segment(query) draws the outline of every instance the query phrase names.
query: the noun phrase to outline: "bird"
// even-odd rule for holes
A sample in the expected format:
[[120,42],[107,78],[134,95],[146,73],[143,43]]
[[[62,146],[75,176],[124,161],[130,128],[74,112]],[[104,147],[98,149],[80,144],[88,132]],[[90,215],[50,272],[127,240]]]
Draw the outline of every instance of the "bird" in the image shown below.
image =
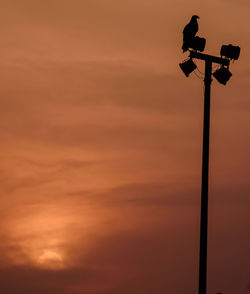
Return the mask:
[[197,19],[201,18],[200,17],[196,15],[193,15],[190,21],[185,27],[183,31],[183,43],[182,48],[183,52],[187,51],[189,49],[190,45],[190,44],[194,38],[199,29]]

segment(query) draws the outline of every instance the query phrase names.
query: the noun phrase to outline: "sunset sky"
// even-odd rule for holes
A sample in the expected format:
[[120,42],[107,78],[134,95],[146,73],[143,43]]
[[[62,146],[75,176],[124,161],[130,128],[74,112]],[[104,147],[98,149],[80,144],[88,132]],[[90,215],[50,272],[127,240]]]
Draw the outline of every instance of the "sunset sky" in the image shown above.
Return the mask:
[[[250,131],[250,0],[174,0],[1,0],[0,19],[1,28],[0,117],[1,136],[0,141],[1,156],[0,175],[1,190],[0,209],[0,293],[8,294],[189,294],[198,292],[199,226],[200,210],[203,91],[202,80],[193,74],[187,79],[177,65],[189,56],[182,53],[182,30],[193,14],[200,15],[198,35],[207,39],[206,53],[219,56],[221,45],[231,43],[242,48],[240,59],[231,65],[232,78],[225,87],[214,80],[212,84],[211,113],[211,145],[209,209],[208,262],[208,293],[239,294],[250,294]],[[197,62],[200,72],[204,71],[204,62]]]

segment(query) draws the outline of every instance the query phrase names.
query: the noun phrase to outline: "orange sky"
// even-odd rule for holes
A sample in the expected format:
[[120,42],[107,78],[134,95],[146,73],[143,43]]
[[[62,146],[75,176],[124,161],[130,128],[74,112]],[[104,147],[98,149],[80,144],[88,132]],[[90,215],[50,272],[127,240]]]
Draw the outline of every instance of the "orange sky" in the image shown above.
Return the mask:
[[[226,87],[213,80],[211,107],[211,159],[208,264],[208,293],[247,294],[250,290],[249,234],[250,182],[249,132],[250,118],[250,60],[247,53],[250,49],[250,3],[246,0],[211,0],[206,5],[203,1],[131,0],[42,0],[1,0],[1,66],[0,81],[1,101],[0,116],[1,136],[0,140],[1,156],[0,180],[1,184],[0,211],[0,291],[5,294],[138,294],[197,293],[199,234],[203,89],[202,81],[192,74],[188,80],[179,69],[178,63],[185,59],[181,50],[183,28],[193,14],[199,14],[199,35],[207,39],[206,53],[219,55],[221,45],[231,43],[242,47],[240,59],[231,66],[232,77]],[[199,69],[204,72],[204,64],[199,62]]]

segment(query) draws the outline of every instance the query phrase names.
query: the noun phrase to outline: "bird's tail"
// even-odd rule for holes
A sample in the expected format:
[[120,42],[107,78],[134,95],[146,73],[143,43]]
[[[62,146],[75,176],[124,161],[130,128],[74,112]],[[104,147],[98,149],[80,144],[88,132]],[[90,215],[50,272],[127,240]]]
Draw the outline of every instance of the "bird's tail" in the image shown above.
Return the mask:
[[187,43],[184,42],[182,48],[183,52],[187,51],[189,49],[189,45],[188,47]]

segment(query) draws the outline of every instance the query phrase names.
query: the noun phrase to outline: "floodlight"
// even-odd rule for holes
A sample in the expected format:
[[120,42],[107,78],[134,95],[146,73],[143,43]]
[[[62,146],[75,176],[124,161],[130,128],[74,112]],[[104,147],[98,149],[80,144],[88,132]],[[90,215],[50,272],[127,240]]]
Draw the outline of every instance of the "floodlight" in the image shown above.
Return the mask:
[[197,67],[194,62],[193,62],[191,58],[186,61],[183,61],[185,62],[179,64],[180,67],[186,76],[188,77],[190,73],[194,71]]
[[226,85],[226,84],[230,78],[231,78],[232,74],[229,70],[228,68],[222,66],[222,67],[214,72],[213,75],[219,83],[224,84],[222,85]]
[[240,52],[240,47],[238,46],[234,46],[231,44],[227,45],[222,45],[220,54],[222,55],[220,56],[225,56],[225,57],[233,60],[237,60],[239,58]]
[[196,51],[198,51],[203,52],[205,48],[206,43],[206,39],[205,38],[201,38],[197,36],[195,37],[191,40],[190,41],[190,45],[189,43],[190,48]]

